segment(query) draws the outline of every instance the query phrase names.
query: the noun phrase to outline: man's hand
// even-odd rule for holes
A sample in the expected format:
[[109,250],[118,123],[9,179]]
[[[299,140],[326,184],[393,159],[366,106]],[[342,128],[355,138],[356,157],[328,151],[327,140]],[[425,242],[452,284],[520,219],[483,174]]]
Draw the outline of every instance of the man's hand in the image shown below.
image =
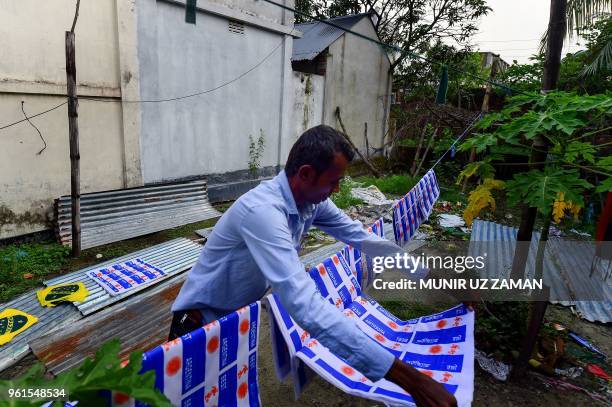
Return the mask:
[[418,407],[456,407],[457,403],[455,397],[448,392],[444,386],[431,378],[421,373],[411,366],[403,362],[396,358],[392,366],[385,376],[386,379],[393,382],[401,387],[411,395]]

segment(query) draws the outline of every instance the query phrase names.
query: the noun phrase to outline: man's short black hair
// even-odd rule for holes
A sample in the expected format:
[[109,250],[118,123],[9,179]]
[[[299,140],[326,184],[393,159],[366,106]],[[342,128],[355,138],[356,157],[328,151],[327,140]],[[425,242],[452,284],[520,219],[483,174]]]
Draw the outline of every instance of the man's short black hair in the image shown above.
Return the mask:
[[353,149],[340,132],[329,126],[325,125],[319,125],[305,131],[298,139],[291,149],[285,167],[286,176],[291,177],[296,174],[300,167],[304,165],[310,165],[315,168],[317,174],[320,174],[330,167],[334,159],[335,153],[342,153],[350,163],[355,155]]

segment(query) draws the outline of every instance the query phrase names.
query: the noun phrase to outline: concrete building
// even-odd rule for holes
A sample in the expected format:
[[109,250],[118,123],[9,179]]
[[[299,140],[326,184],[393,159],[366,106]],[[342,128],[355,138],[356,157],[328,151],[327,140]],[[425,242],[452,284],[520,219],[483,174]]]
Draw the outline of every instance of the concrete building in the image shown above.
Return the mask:
[[480,51],[479,53],[481,57],[482,61],[482,65],[484,68],[488,68],[492,66],[494,61],[497,59],[498,67],[498,71],[501,72],[505,71],[510,65],[510,64],[503,60],[500,55],[489,51]]
[[[185,24],[185,0],[97,0],[81,2],[76,31],[76,57],[79,111],[82,193],[139,186],[145,184],[207,176],[210,183],[222,184],[246,178],[249,157],[249,134],[256,138],[263,135],[265,145],[261,161],[261,174],[271,174],[284,161],[295,136],[291,121],[293,76],[290,64],[293,37],[300,34],[293,29],[293,14],[260,0],[198,0],[197,24]],[[53,221],[52,199],[70,193],[70,170],[66,94],[64,37],[73,22],[75,1],[0,0],[0,34],[4,40],[0,69],[0,127],[24,119],[22,108],[31,115],[59,106],[48,113],[0,130],[0,239],[50,229]],[[284,0],[286,5],[293,6],[293,0]]]
[[[303,33],[302,37],[294,40],[292,62],[296,92],[294,110],[295,123],[302,129],[321,123],[341,129],[335,114],[336,108],[340,108],[341,118],[351,139],[360,150],[365,151],[366,135],[371,152],[382,147],[383,138],[387,131],[392,80],[389,57],[385,51],[378,45],[337,28],[320,22],[296,24],[296,29]],[[370,14],[357,14],[348,16],[334,18],[329,20],[342,27],[374,39],[378,39]],[[300,89],[311,91],[300,94]],[[311,84],[301,86],[297,83]]]

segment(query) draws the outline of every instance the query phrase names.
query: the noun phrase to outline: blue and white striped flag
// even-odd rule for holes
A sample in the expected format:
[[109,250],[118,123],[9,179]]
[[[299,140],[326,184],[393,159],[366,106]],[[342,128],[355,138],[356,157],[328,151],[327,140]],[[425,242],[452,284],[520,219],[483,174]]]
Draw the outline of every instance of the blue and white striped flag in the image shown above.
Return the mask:
[[393,206],[393,221],[395,240],[398,245],[408,242],[415,235],[420,224],[428,218],[439,195],[440,191],[436,176],[434,170],[429,170],[419,182],[403,197]]
[[[347,245],[337,254],[340,255],[347,261],[349,266],[352,271],[355,278],[362,287],[368,287],[373,281],[374,277],[371,265],[367,268],[365,276],[364,273],[364,263],[368,263],[367,257],[362,255],[361,251],[349,245]],[[383,219],[381,218],[368,227],[368,232],[376,234],[381,237],[384,237]]]
[[121,263],[88,271],[86,274],[108,292],[111,296],[115,296],[139,286],[150,284],[150,282],[167,274],[162,269],[137,258]]
[[[174,406],[260,406],[260,400],[257,376],[257,352],[259,336],[260,301],[238,310],[186,335],[152,349],[144,354],[142,372],[152,370],[156,372],[156,387],[167,396]],[[146,406],[138,401],[128,400],[125,405]]]
[[[395,356],[441,383],[456,397],[460,406],[470,405],[473,393],[474,369],[474,341],[473,337],[474,315],[461,305],[437,314],[406,321],[402,321],[390,313],[375,301],[364,296],[347,263],[340,254],[332,256],[309,272],[323,297],[335,305],[346,317],[354,320],[356,324],[366,335]],[[291,370],[294,378],[296,399],[299,396],[313,371],[347,393],[393,405],[414,405],[411,396],[394,384],[383,379],[374,384],[339,357],[333,354],[297,325],[284,309],[275,295],[268,295],[273,322],[274,354],[278,369],[284,363],[285,376]],[[280,345],[284,340],[285,346]]]

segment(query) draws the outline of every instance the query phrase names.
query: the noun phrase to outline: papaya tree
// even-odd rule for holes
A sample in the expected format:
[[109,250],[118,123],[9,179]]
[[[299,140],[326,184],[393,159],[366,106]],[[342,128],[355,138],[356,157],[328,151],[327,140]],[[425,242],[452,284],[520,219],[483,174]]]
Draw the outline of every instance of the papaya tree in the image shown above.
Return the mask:
[[[552,92],[545,94],[534,93],[512,97],[502,111],[489,114],[478,123],[476,132],[458,148],[462,151],[468,151],[474,148],[483,158],[467,165],[459,175],[458,182],[465,178],[478,177],[478,186],[470,193],[464,217],[468,225],[485,208],[495,208],[495,203],[491,191],[495,189],[505,189],[509,205],[525,204],[536,208],[543,217],[546,231],[552,220],[559,221],[568,214],[576,216],[585,205],[584,195],[590,191],[601,192],[612,191],[612,157],[605,151],[610,151],[610,138],[612,111],[612,93],[596,95],[580,95],[564,92]],[[525,157],[525,163],[512,163],[521,165],[542,164],[541,169],[532,169],[514,174],[513,179],[505,182],[495,179],[495,164],[504,163],[509,155]],[[545,163],[528,162],[534,148],[531,142],[537,136],[547,139],[549,147]]]

